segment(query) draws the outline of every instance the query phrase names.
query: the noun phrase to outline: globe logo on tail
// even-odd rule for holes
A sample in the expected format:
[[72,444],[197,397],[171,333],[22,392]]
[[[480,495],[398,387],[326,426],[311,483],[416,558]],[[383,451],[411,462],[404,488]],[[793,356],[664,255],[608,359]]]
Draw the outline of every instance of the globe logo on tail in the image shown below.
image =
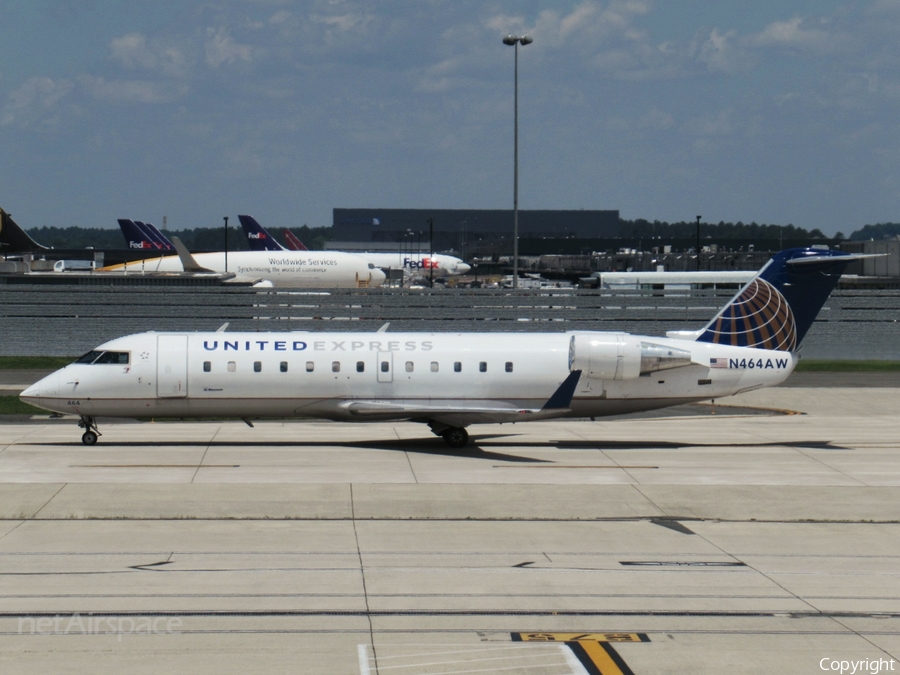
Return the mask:
[[708,326],[701,340],[717,344],[783,351],[794,351],[797,344],[797,335],[794,315],[785,297],[771,284],[760,278],[755,278],[743,290]]

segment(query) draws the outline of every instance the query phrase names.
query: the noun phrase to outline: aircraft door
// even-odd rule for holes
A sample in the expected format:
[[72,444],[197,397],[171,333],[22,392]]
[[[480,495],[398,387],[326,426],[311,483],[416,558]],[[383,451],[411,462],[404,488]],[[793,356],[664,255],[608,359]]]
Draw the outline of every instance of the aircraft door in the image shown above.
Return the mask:
[[380,350],[377,354],[377,381],[380,383],[391,383],[393,379],[393,352],[381,352]]
[[159,335],[157,347],[157,394],[159,398],[187,397],[187,349],[188,337],[184,335]]

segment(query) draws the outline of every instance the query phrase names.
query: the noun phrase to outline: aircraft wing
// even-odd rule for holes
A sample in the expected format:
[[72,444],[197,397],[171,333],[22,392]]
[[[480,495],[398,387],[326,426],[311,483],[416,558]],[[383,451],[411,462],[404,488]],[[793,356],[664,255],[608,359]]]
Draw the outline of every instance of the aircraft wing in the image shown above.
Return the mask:
[[495,423],[525,421],[560,417],[570,412],[570,403],[581,374],[580,369],[571,372],[554,393],[540,408],[518,406],[508,401],[466,399],[462,400],[443,399],[436,402],[425,401],[420,399],[383,401],[375,400],[354,400],[345,402],[340,405],[352,414],[373,419],[415,419],[432,420],[452,426],[465,426],[477,423]]

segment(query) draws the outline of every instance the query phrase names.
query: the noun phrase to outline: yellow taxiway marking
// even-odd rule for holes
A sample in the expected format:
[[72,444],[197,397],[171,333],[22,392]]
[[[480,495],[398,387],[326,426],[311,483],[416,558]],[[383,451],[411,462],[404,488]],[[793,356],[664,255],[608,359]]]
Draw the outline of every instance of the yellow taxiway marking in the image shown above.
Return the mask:
[[511,633],[512,641],[553,642],[564,643],[568,647],[590,675],[635,675],[611,644],[617,642],[649,642],[647,634],[637,633]]

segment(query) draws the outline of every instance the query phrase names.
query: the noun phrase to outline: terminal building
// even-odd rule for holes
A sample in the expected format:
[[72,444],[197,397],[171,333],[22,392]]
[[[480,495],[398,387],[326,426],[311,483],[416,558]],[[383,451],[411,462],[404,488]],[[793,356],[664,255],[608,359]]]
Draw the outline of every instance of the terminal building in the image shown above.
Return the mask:
[[[380,208],[334,208],[333,213],[333,238],[327,248],[347,250],[395,250],[399,247],[414,250],[429,250],[430,222],[433,218],[434,251],[452,253],[466,259],[476,255],[512,254],[513,214],[512,209],[402,209]],[[605,239],[620,237],[619,210],[519,210],[519,239]]]

